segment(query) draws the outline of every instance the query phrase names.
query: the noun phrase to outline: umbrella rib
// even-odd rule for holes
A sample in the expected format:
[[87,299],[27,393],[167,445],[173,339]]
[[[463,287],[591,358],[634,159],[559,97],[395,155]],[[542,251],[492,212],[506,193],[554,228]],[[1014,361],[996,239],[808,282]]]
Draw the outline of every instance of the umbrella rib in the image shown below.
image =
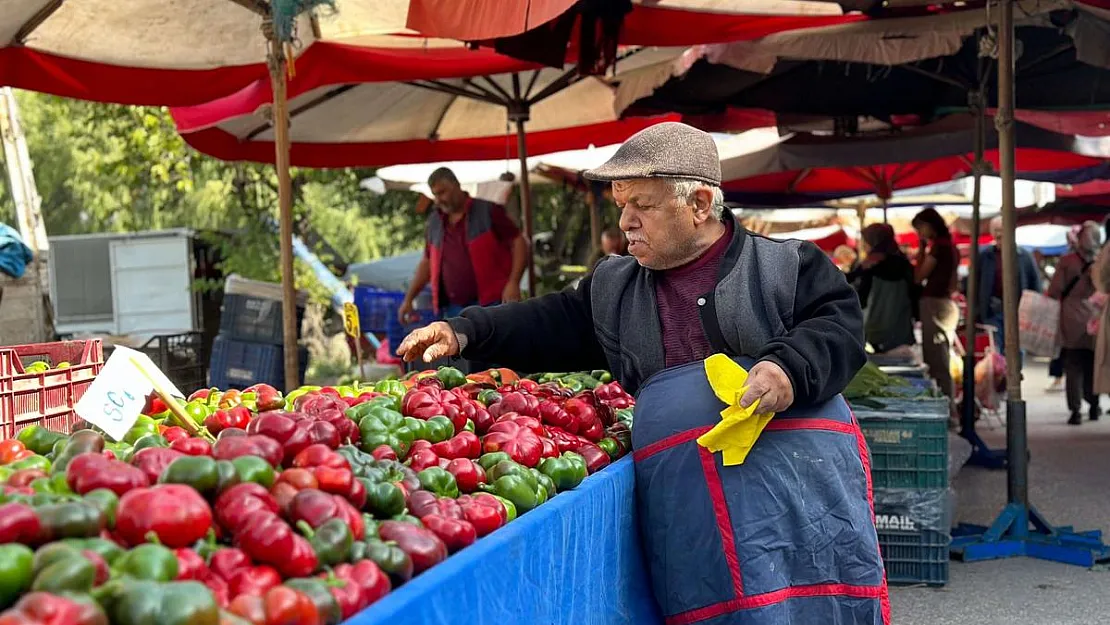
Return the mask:
[[504,100],[506,102],[512,101],[514,98],[503,88],[494,81],[488,76],[482,76],[481,78],[489,84]]
[[426,80],[422,81],[411,81],[404,83],[409,85],[429,90],[485,102],[491,104],[498,106],[504,106],[506,103],[479,93],[472,92],[462,88],[435,80]]
[[26,22],[19,28],[12,40],[14,44],[23,45],[31,34],[57,11],[63,6],[64,0],[52,0],[38,11]]
[[571,69],[541,90],[533,97],[527,99],[527,104],[531,106],[536,104],[547,98],[560,92],[578,82],[582,77],[576,69]]
[[468,87],[474,89],[484,94],[489,97],[494,98],[499,98],[499,95],[488,89],[479,84],[476,84],[471,78],[467,78],[462,81]]
[[1027,72],[1040,64],[1048,61],[1060,55],[1065,53],[1074,48],[1074,43],[1064,43],[1038,57],[1032,59],[1021,67],[1016,68],[1016,72]]
[[896,66],[912,72],[940,82],[955,86],[961,89],[967,90],[969,86],[959,81],[933,72],[931,72],[910,64],[903,64],[905,65]]
[[[308,110],[344,94],[358,85],[344,85],[327,91],[327,92],[288,111],[288,115],[290,122],[298,115]],[[244,141],[250,141],[259,135],[272,127],[272,122],[268,122],[251,131],[251,132],[244,136]]]
[[535,85],[542,70],[538,69],[534,70],[527,86],[524,92],[524,97],[527,98],[529,97]]

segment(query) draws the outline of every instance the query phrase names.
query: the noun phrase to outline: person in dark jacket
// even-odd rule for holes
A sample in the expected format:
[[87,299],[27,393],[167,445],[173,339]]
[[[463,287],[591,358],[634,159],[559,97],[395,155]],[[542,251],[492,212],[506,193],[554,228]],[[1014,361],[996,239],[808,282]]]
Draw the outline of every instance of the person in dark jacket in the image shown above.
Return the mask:
[[[1000,248],[1004,230],[1001,215],[990,221],[990,231],[996,243],[982,250],[979,257],[978,272],[978,290],[976,302],[976,314],[978,322],[995,328],[995,343],[998,350],[1004,353],[1002,293],[1003,289],[1002,268]],[[1019,286],[1022,291],[1029,290],[1040,293],[1042,289],[1040,272],[1030,251],[1018,247],[1019,273]]]
[[877,353],[887,352],[898,347],[915,344],[913,317],[913,304],[914,268],[897,243],[894,230],[889,224],[871,224],[862,231],[861,236],[868,249],[866,258],[859,268],[849,274],[848,281],[856,285],[862,307],[865,313],[865,339]]
[[[848,623],[874,625],[889,623],[889,605],[871,507],[866,444],[840,393],[865,362],[862,313],[857,296],[837,267],[811,242],[769,239],[747,232],[724,206],[717,148],[710,135],[680,123],[666,121],[637,133],[588,178],[611,183],[631,256],[604,258],[577,287],[516,304],[466,310],[458,317],[412,332],[399,347],[404,359],[429,361],[456,353],[526,371],[569,371],[605,368],[638,400],[633,443],[640,520],[656,597],[667,620],[755,625]],[[710,451],[702,435],[721,426],[721,412],[732,406],[773,417],[752,434],[736,434],[731,444],[751,443],[739,458]],[[725,393],[714,386],[707,358],[720,354],[748,370],[744,386]]]

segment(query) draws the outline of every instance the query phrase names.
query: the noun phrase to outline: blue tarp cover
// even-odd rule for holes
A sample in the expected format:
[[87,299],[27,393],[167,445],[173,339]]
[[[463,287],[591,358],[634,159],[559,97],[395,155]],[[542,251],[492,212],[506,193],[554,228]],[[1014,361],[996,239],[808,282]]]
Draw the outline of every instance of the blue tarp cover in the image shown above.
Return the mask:
[[345,625],[517,624],[526,625],[574,623],[578,625],[628,624],[651,625],[661,623],[644,564],[635,513],[634,475],[631,455],[586,479],[577,489],[559,494],[555,498],[449,558],[346,622]]

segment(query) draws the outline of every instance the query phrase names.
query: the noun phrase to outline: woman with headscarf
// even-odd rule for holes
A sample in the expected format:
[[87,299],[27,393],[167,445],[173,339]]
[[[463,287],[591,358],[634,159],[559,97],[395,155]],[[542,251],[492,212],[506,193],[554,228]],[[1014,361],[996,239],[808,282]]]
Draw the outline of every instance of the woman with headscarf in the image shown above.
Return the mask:
[[889,224],[871,224],[860,233],[868,255],[858,268],[849,273],[848,280],[855,285],[865,314],[865,339],[878,354],[903,346],[915,344],[913,328],[913,266],[897,244],[894,230]]
[[1099,225],[1088,220],[1068,233],[1068,240],[1072,251],[1060,259],[1046,296],[1061,301],[1060,321],[1061,357],[1064,365],[1067,406],[1070,412],[1069,425],[1080,425],[1082,421],[1082,401],[1086,400],[1089,410],[1088,415],[1091,420],[1097,420],[1101,414],[1098,397],[1093,390],[1095,354],[1095,339],[1087,331],[1088,322],[1092,316],[1092,307],[1088,300],[1095,292],[1095,285],[1092,279],[1091,269],[1101,245],[1101,233]]
[[945,395],[951,399],[955,391],[950,366],[951,352],[959,320],[959,310],[952,298],[957,289],[958,252],[953,242],[948,226],[938,212],[932,207],[928,207],[916,214],[911,223],[921,239],[914,271],[914,283],[921,286],[919,302],[919,317],[922,323],[922,354],[931,376]]

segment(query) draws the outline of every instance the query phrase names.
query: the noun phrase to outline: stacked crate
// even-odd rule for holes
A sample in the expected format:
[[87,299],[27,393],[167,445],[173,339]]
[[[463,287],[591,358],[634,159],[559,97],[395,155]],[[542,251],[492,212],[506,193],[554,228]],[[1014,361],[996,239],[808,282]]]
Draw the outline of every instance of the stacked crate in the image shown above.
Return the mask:
[[398,311],[406,295],[401,292],[385,290],[370,286],[357,286],[354,290],[354,302],[359,312],[360,328],[363,333],[384,334],[389,343],[392,353],[408,333],[417,328],[425,326],[435,320],[435,316],[430,306],[430,292],[425,292],[417,299],[415,308],[404,324],[398,318]]
[[943,398],[924,397],[908,399],[882,397],[857,402],[853,408],[869,448],[877,530],[889,583],[942,585],[948,582],[948,572],[951,512],[948,467],[948,401]]
[[[219,333],[213,342],[209,385],[223,389],[242,389],[257,383],[265,383],[280,389],[285,389],[284,370],[284,348],[297,348],[300,369],[298,382],[302,382],[307,364],[307,350],[302,347],[284,345],[282,313],[282,295],[280,285],[248,280],[232,275],[226,281]],[[297,323],[299,328],[304,316],[304,300],[299,298],[297,310]],[[194,390],[182,388],[185,393]]]

